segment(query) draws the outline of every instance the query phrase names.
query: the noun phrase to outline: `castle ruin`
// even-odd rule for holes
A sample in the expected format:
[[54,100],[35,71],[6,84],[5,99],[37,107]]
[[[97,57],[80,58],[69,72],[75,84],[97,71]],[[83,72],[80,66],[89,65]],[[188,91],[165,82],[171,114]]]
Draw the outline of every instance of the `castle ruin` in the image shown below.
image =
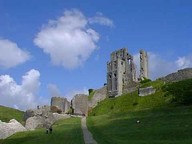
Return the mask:
[[62,97],[52,97],[51,100],[51,107],[54,106],[61,110],[63,113],[67,113],[69,111],[70,107],[70,102],[68,102],[68,100],[66,98]]
[[[121,94],[131,92],[136,90],[137,82],[136,71],[136,67],[133,61],[133,56],[129,54],[126,48],[122,48],[122,49],[112,52],[110,56],[110,60],[111,61],[107,62],[107,92],[109,97],[115,97],[121,95]],[[148,78],[148,59],[147,54],[145,51],[141,50],[140,53],[140,69],[141,67],[140,73],[140,77],[143,78]]]
[[143,51],[145,50],[140,50],[140,80],[144,80],[145,78],[148,79],[149,78],[148,63],[148,57],[147,52]]
[[126,48],[122,48],[122,49],[112,52],[110,58],[110,62],[107,63],[107,86],[108,96],[111,97],[117,96],[122,94],[127,86],[128,85],[132,85],[130,84],[137,81],[136,74],[135,64],[133,62],[133,56],[129,54]]

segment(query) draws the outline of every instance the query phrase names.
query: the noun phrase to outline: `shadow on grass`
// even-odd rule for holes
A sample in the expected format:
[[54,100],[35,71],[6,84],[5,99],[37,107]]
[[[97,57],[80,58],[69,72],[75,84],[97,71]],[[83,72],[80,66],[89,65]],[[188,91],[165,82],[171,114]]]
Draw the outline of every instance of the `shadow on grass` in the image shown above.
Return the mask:
[[[191,144],[192,140],[192,111],[191,107],[181,107],[179,108],[172,108],[166,110],[165,108],[156,110],[143,111],[137,112],[132,112],[128,113],[107,115],[91,117],[88,118],[88,126],[94,137],[98,142],[100,144],[129,144],[127,143],[134,144]],[[136,123],[137,120],[140,120],[140,123]]]
[[18,133],[4,140],[0,141],[1,142],[0,144],[50,144],[48,143],[55,144],[64,144],[62,143],[69,144],[84,144],[83,135],[82,133],[80,119],[78,118],[72,118],[70,119],[69,119],[57,122],[53,127],[53,133],[51,134],[46,134],[45,129],[38,129],[34,131],[31,131]]

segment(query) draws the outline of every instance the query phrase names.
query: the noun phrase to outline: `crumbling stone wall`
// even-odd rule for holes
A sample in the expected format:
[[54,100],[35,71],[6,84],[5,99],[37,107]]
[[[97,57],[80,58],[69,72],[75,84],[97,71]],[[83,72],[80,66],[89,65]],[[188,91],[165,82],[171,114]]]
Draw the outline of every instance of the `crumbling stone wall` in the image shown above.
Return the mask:
[[156,88],[155,90],[152,86],[144,88],[139,88],[138,90],[139,96],[145,96],[153,94],[156,92]]
[[97,106],[98,102],[102,101],[103,100],[107,97],[107,86],[105,86],[101,88],[94,91],[94,94],[91,100],[88,101],[88,104],[89,108],[95,108],[93,107]]
[[148,80],[149,76],[148,63],[148,56],[146,51],[142,50],[140,50],[140,80],[144,80],[142,79],[147,78]]
[[73,114],[84,115],[86,115],[87,117],[88,113],[88,96],[84,94],[78,94],[74,96],[71,103],[72,104]]
[[123,92],[124,86],[125,84],[128,85],[137,80],[136,75],[136,70],[135,65],[133,62],[133,56],[129,54],[126,48],[122,48],[122,49],[115,51],[111,53],[110,61],[107,64],[107,88],[108,96],[110,97],[114,97],[122,94]]
[[178,72],[172,73],[164,77],[160,78],[160,80],[162,80],[166,82],[174,82],[183,80],[192,78],[192,68],[187,68],[183,69],[176,71]]
[[66,98],[62,97],[52,97],[51,100],[51,106],[55,106],[59,109],[64,113],[67,113],[69,111],[70,107],[70,102],[68,102]]
[[26,120],[25,125],[26,129],[29,130],[33,130],[37,128],[40,128],[50,126],[56,121],[60,119],[70,118],[69,117],[69,116],[65,114],[59,114],[50,112],[50,109],[42,108],[37,108],[39,109],[27,110],[24,115],[24,120]]

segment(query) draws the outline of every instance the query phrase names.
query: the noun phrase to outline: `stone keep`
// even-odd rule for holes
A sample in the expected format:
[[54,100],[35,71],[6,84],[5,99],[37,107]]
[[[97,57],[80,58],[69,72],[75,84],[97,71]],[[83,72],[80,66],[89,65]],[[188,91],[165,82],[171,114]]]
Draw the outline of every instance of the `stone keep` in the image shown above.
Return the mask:
[[78,94],[76,95],[75,95],[71,101],[72,111],[73,114],[82,115],[83,115],[87,116],[88,114],[88,96],[84,94]]
[[147,78],[148,79],[149,78],[148,63],[148,57],[147,52],[143,51],[145,50],[140,50],[140,80],[144,80],[142,79]]
[[62,97],[52,97],[51,100],[51,106],[55,106],[63,112],[65,113],[69,111],[70,107],[70,103],[68,102],[66,98]]
[[135,66],[133,62],[133,56],[129,54],[126,48],[122,48],[122,49],[112,52],[110,58],[110,62],[107,62],[107,88],[108,96],[110,97],[114,97],[122,94],[124,90],[125,86],[126,86],[136,81],[136,73]]

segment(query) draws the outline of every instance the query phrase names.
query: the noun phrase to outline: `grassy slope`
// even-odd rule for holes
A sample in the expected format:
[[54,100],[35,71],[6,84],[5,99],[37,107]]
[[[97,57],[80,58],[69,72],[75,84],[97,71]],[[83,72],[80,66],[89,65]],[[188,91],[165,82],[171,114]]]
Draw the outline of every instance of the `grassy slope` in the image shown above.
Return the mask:
[[80,119],[78,118],[70,118],[72,119],[67,119],[56,122],[56,123],[53,127],[53,133],[51,134],[47,134],[45,133],[45,129],[38,129],[34,131],[23,132],[17,133],[10,137],[4,140],[0,140],[0,144],[65,144],[63,143],[70,144],[84,144],[83,136],[80,123]]
[[[167,93],[161,89],[164,84],[160,81],[155,81],[144,84],[140,87],[146,87],[151,85],[157,89],[156,94],[144,97],[139,97],[137,92],[130,94],[123,95],[123,96],[111,99],[107,99],[101,102],[96,108],[92,110],[88,119],[88,126],[96,140],[101,144],[114,143],[114,144],[118,143],[145,144],[187,144],[192,143],[192,106],[187,106],[173,107],[173,104],[170,104],[174,96],[170,95],[167,95]],[[139,124],[135,124],[138,119],[142,122]]]
[[2,106],[0,106],[0,120],[5,122],[9,122],[10,121],[8,120],[15,119],[20,122],[23,123],[23,116],[24,112],[22,111],[17,110],[15,109]]
[[150,82],[146,84],[143,84],[143,88],[145,86],[152,85],[157,89],[155,94],[150,95],[145,97],[139,97],[137,91],[129,94],[126,94],[116,98],[108,98],[98,104],[98,106],[91,111],[89,115],[92,116],[94,116],[109,113],[125,112],[130,111],[136,111],[145,109],[149,109],[153,108],[160,107],[164,106],[169,103],[171,97],[164,97],[164,93],[161,89],[162,85],[163,87],[163,82],[159,81],[154,81],[156,82]]
[[[192,106],[189,107],[167,108],[162,108],[154,110],[137,111],[124,113],[114,114],[109,114],[98,116],[93,116],[88,118],[88,126],[92,133],[94,137],[98,142],[100,144],[129,144],[127,143],[134,144],[192,144],[192,134],[191,136],[192,130]],[[139,119],[142,123],[138,124],[135,122]]]

